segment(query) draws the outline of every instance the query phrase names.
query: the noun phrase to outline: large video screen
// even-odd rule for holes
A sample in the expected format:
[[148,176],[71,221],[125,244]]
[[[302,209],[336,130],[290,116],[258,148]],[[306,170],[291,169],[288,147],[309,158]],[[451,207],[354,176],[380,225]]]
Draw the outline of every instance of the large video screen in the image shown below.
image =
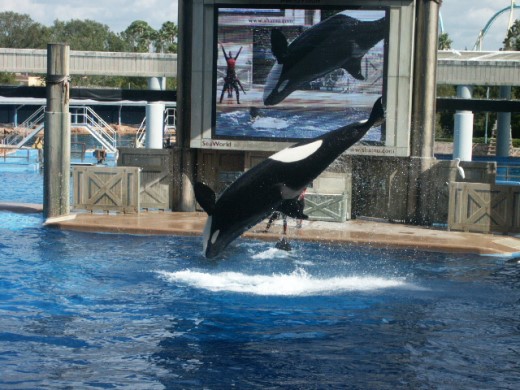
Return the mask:
[[[373,103],[384,94],[389,22],[389,14],[386,8],[362,9],[327,8],[319,9],[273,9],[220,7],[216,9],[214,103],[212,139],[232,139],[286,141],[312,138],[350,123],[368,118]],[[385,125],[370,131],[361,141],[373,145],[385,145]]]

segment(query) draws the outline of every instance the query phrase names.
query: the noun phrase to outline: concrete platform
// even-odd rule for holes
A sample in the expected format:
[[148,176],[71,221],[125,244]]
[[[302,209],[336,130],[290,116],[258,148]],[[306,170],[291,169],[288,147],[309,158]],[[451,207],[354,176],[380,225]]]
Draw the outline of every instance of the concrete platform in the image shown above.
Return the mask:
[[[370,221],[357,219],[342,223],[311,221],[304,221],[301,229],[296,228],[295,221],[290,221],[287,235],[289,240],[335,243],[349,243],[394,248],[400,248],[459,253],[471,253],[483,255],[500,255],[514,257],[520,256],[520,239],[510,236],[446,231],[421,227]],[[203,213],[157,212],[144,212],[137,214],[120,214],[114,215],[92,214],[76,214],[73,219],[50,221],[46,224],[60,229],[85,231],[158,235],[201,235],[207,216]],[[276,241],[281,237],[282,227],[280,222],[275,222],[268,233],[263,232],[266,225],[265,221],[244,234],[244,237],[272,241]]]
[[[430,251],[457,253],[469,253],[483,255],[495,255],[511,257],[520,257],[520,239],[512,236],[458,232],[415,226],[358,219],[342,223],[313,221],[304,221],[301,229],[296,228],[294,220],[289,220],[287,239],[317,242],[336,243],[348,243],[393,248],[414,249]],[[46,226],[66,230],[153,235],[201,235],[206,219],[206,213],[158,212],[142,212],[138,214],[106,214],[74,213],[66,217],[57,218],[46,221]],[[275,222],[268,233],[263,233],[267,221],[263,222],[244,234],[245,237],[270,241],[278,241],[282,233],[281,221]],[[0,210],[7,210],[15,212],[25,212],[42,213],[41,205],[34,205],[10,203],[0,203]]]

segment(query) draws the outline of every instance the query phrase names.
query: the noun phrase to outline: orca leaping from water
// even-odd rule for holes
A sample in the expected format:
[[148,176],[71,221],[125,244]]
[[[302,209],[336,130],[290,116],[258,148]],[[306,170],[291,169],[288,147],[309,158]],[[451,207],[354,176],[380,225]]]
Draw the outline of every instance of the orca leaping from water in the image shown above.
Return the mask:
[[281,31],[277,29],[271,30],[271,50],[277,61],[270,71],[264,88],[263,99],[265,105],[276,105],[305,83],[324,76],[334,70],[342,68],[358,80],[364,80],[361,70],[361,62],[364,55],[375,45],[384,38],[387,29],[386,18],[373,21],[361,21],[346,15],[339,13],[315,25],[304,32],[289,44]]
[[195,183],[194,188],[196,200],[207,213],[208,217],[204,231],[204,255],[209,258],[215,257],[240,235],[267,217],[276,210],[280,211],[293,218],[307,219],[295,200],[309,184],[313,180],[322,172],[343,152],[362,138],[371,127],[380,125],[384,120],[385,114],[381,97],[374,104],[368,120],[350,124],[315,138],[298,143],[271,156],[243,174],[236,180],[217,198],[213,190],[206,185],[199,182]]

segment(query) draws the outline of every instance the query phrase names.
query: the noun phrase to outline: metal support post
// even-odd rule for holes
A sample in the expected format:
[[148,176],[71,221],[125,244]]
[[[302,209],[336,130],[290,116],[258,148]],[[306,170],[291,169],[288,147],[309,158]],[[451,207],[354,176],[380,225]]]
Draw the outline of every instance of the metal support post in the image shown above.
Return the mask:
[[162,149],[163,147],[164,116],[165,105],[162,103],[147,103],[146,108],[146,125],[145,144],[145,148],[150,149]]
[[[457,111],[454,116],[454,130],[453,153],[453,159],[459,158],[462,161],[472,161],[473,121],[474,116],[473,112],[464,110],[465,111]],[[457,97],[467,99],[471,99],[472,95],[472,86],[457,86]]]
[[[501,112],[497,114],[497,124],[496,147],[496,157],[509,157],[510,153],[511,137],[511,113],[505,112]],[[510,100],[511,98],[511,86],[500,86],[500,98]]]

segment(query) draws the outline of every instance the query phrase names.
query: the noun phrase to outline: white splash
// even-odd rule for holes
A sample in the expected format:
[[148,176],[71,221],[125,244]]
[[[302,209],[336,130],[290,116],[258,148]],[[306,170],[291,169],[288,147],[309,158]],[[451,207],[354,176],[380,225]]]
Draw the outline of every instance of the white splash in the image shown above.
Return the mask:
[[285,251],[275,248],[270,248],[266,250],[252,255],[252,258],[258,260],[269,260],[275,258],[286,258],[290,257],[290,252]]
[[289,123],[285,120],[276,118],[266,117],[257,117],[252,123],[252,127],[256,129],[271,129],[282,130],[288,127],[289,127]]
[[297,296],[320,295],[331,295],[344,292],[357,291],[371,291],[392,288],[398,288],[417,289],[417,287],[400,278],[387,278],[371,276],[344,276],[328,278],[318,278],[310,275],[302,269],[298,269],[289,274],[255,275],[249,275],[238,272],[232,272],[210,273],[188,270],[174,272],[158,271],[159,275],[168,282],[176,284],[182,284],[201,289],[217,292],[225,291],[267,296]]

